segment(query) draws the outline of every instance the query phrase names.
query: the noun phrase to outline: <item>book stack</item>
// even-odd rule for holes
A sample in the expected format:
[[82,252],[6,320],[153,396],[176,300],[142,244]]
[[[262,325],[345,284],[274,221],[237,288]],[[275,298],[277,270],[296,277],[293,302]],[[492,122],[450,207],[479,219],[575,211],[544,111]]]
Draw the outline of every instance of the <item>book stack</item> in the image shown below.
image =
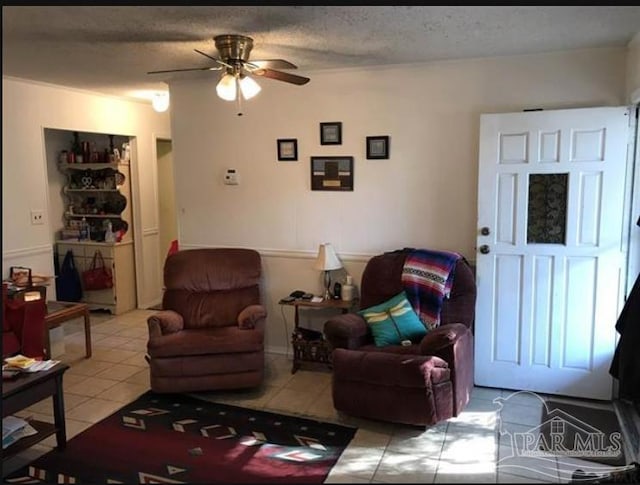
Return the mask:
[[2,419],[2,430],[3,434],[2,441],[2,449],[6,448],[23,437],[32,435],[37,433],[37,430],[32,427],[28,422],[23,419],[13,416],[8,416]]

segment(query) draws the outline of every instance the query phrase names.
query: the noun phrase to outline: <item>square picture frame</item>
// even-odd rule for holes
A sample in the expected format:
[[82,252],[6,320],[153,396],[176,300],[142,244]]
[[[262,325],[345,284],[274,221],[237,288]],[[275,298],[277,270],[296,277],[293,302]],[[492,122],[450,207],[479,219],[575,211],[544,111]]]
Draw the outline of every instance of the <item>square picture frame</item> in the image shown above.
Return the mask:
[[278,161],[298,161],[298,154],[297,139],[289,138],[287,139],[277,139],[277,157]]
[[342,122],[320,122],[320,145],[342,145]]
[[310,158],[311,178],[311,190],[326,191],[353,191],[354,173],[354,156],[313,156]]
[[389,136],[366,136],[366,159],[389,159]]

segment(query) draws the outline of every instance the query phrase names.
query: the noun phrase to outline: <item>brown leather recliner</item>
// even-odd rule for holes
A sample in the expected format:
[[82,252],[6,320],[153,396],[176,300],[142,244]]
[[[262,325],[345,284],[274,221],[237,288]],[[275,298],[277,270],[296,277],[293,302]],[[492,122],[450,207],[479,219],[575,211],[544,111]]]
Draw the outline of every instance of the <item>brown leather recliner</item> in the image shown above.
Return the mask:
[[237,248],[208,248],[179,251],[167,257],[164,267],[164,279],[163,310],[148,318],[149,338],[147,345],[151,390],[161,393],[246,388],[261,385],[264,375],[264,338],[266,311],[260,300],[261,257],[256,250]]
[[[473,326],[475,313],[476,287],[473,271],[463,258],[456,263],[450,298],[444,300],[441,310],[440,326],[430,331],[419,341],[409,346],[393,345],[377,348],[366,321],[357,313],[339,315],[328,320],[324,327],[325,336],[334,349],[332,354],[333,366],[332,391],[335,408],[349,415],[413,425],[431,425],[459,414],[468,402],[473,386],[474,365],[473,344]],[[408,251],[395,251],[373,257],[367,264],[362,276],[360,309],[364,309],[384,302],[402,291],[401,273]]]

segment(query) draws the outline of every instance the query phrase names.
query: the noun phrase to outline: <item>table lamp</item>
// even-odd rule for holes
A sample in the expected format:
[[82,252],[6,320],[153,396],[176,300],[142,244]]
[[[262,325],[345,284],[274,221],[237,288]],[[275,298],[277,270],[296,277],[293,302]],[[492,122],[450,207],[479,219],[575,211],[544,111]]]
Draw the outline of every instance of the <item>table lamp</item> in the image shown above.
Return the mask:
[[324,271],[324,277],[325,293],[324,297],[326,301],[331,299],[330,286],[330,276],[329,271],[339,269],[343,267],[342,263],[337,256],[333,247],[330,243],[323,243],[325,244],[320,244],[316,261],[313,268]]

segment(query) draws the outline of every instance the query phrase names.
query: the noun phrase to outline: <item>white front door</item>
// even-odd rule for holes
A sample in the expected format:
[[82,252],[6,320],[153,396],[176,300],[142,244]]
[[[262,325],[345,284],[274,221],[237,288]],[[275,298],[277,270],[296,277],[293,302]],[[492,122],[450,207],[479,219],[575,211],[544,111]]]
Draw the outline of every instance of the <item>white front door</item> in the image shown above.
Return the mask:
[[475,384],[480,385],[596,399],[612,399],[612,379],[608,372],[615,347],[615,323],[620,305],[624,275],[624,256],[622,245],[629,117],[627,107],[591,108],[481,115],[478,202],[477,275],[478,293],[476,309],[475,347]]

